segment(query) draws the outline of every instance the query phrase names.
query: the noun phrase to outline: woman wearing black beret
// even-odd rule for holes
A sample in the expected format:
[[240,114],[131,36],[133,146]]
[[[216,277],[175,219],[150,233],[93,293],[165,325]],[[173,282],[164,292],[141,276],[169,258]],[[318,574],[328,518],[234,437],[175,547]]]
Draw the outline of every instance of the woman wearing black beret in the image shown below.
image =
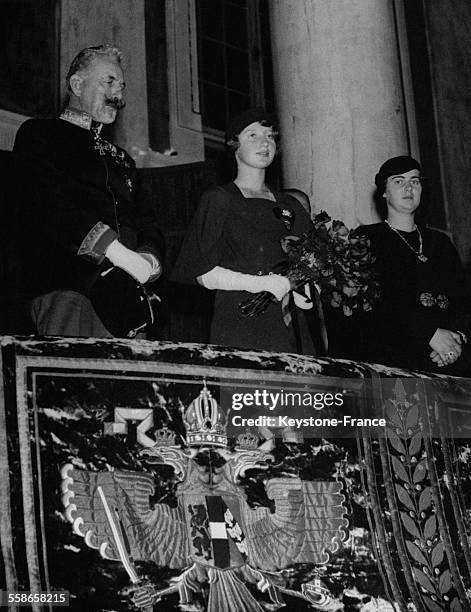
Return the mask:
[[[237,175],[234,181],[226,185],[213,188],[204,193],[185,240],[173,273],[173,280],[186,283],[198,283],[210,290],[216,290],[215,304],[210,337],[212,343],[248,349],[260,349],[312,353],[314,349],[306,321],[300,310],[312,308],[312,303],[297,294],[292,295],[289,280],[284,276],[272,272],[275,266],[286,258],[281,241],[287,236],[300,236],[310,227],[310,218],[302,206],[294,197],[276,192],[265,183],[265,173],[275,157],[278,137],[276,120],[262,109],[251,109],[233,119],[226,132],[226,144],[233,153],[237,166]],[[243,317],[238,305],[262,290],[273,294],[273,301],[264,313],[255,317]]]
[[410,156],[399,156],[388,160],[381,166],[375,180],[378,191],[377,196],[386,206],[386,217],[383,222],[360,227],[357,231],[369,237],[376,260],[375,264],[381,287],[381,300],[371,313],[364,315],[362,358],[367,361],[408,368],[432,371],[440,367],[445,372],[468,375],[466,361],[462,355],[467,341],[469,308],[464,271],[456,250],[445,233],[416,223],[416,212],[421,202],[423,178],[420,164]]

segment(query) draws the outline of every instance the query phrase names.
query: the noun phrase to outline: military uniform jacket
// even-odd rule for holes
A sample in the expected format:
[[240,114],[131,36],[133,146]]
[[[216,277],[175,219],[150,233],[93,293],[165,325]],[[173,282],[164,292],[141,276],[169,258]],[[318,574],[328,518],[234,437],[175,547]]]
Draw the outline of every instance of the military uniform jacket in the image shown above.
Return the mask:
[[86,294],[98,275],[107,246],[117,238],[130,249],[154,254],[159,260],[162,243],[155,213],[150,202],[141,202],[136,199],[136,174],[135,163],[125,151],[101,138],[97,131],[86,129],[57,117],[49,120],[28,120],[20,127],[15,142],[14,151],[21,181],[17,221],[21,238],[19,248],[23,260],[25,294],[29,298],[58,289],[72,289]]

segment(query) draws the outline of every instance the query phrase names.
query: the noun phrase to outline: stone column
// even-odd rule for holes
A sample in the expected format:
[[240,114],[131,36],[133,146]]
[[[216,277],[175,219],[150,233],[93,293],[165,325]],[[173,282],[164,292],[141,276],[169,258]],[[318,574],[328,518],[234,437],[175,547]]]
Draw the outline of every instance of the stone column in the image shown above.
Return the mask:
[[65,95],[65,76],[71,61],[78,51],[85,47],[107,43],[114,44],[121,49],[124,55],[123,67],[127,86],[125,92],[126,108],[120,112],[115,127],[115,142],[124,148],[136,159],[142,156],[142,151],[147,152],[149,146],[146,75],[146,64],[144,0],[61,0],[60,74]]
[[410,153],[411,117],[406,118],[404,91],[398,40],[406,38],[396,34],[395,0],[270,0],[270,13],[276,97],[280,117],[283,154],[284,187],[297,187],[309,194],[314,211],[325,210],[335,218],[343,219],[348,226],[377,221],[377,216],[372,197],[374,190],[374,177],[380,164],[389,157]]
[[471,190],[471,72],[468,68],[471,64],[471,48],[469,44],[469,30],[471,22],[471,5],[468,0],[441,0],[441,3],[424,3],[424,7],[429,55],[435,125],[438,138],[438,152],[447,226],[461,255],[462,259],[469,264],[471,257],[471,219],[470,212]]

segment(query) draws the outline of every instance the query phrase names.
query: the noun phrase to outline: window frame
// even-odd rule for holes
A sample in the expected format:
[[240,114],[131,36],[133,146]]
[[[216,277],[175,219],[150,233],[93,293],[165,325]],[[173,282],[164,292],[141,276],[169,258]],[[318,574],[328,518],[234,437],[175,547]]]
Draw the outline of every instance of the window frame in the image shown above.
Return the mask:
[[[273,91],[270,99],[267,97],[263,62],[265,58],[263,51],[261,24],[262,10],[269,11],[268,0],[246,0],[247,48],[249,75],[249,83],[248,94],[250,107],[260,106],[265,107],[268,102],[272,101]],[[203,55],[202,48],[204,39],[211,40],[223,44],[225,48],[236,48],[226,41],[226,29],[223,33],[222,39],[216,39],[210,36],[204,36],[201,31],[202,25],[199,0],[195,0],[195,6],[197,25],[198,67],[198,85],[199,91],[202,128],[206,145],[222,145],[224,141],[224,131],[205,124],[204,115],[205,101],[202,86],[205,82],[225,90],[225,106],[226,124],[230,117],[228,92],[243,93],[227,85],[227,60],[225,52],[223,57],[225,82],[223,87],[219,84],[203,79],[201,65]],[[233,0],[217,0],[225,6],[233,4]],[[271,69],[271,46],[268,40],[269,62]],[[266,3],[262,9],[262,2]]]

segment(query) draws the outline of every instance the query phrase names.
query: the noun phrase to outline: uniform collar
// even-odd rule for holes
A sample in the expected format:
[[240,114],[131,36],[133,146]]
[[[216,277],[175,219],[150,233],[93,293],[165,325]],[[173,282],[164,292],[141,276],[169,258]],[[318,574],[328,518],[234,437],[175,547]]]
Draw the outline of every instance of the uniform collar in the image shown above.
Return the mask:
[[87,112],[76,109],[72,107],[66,107],[61,114],[59,118],[89,131],[92,129],[98,133],[100,132],[103,124],[96,122],[92,118]]

